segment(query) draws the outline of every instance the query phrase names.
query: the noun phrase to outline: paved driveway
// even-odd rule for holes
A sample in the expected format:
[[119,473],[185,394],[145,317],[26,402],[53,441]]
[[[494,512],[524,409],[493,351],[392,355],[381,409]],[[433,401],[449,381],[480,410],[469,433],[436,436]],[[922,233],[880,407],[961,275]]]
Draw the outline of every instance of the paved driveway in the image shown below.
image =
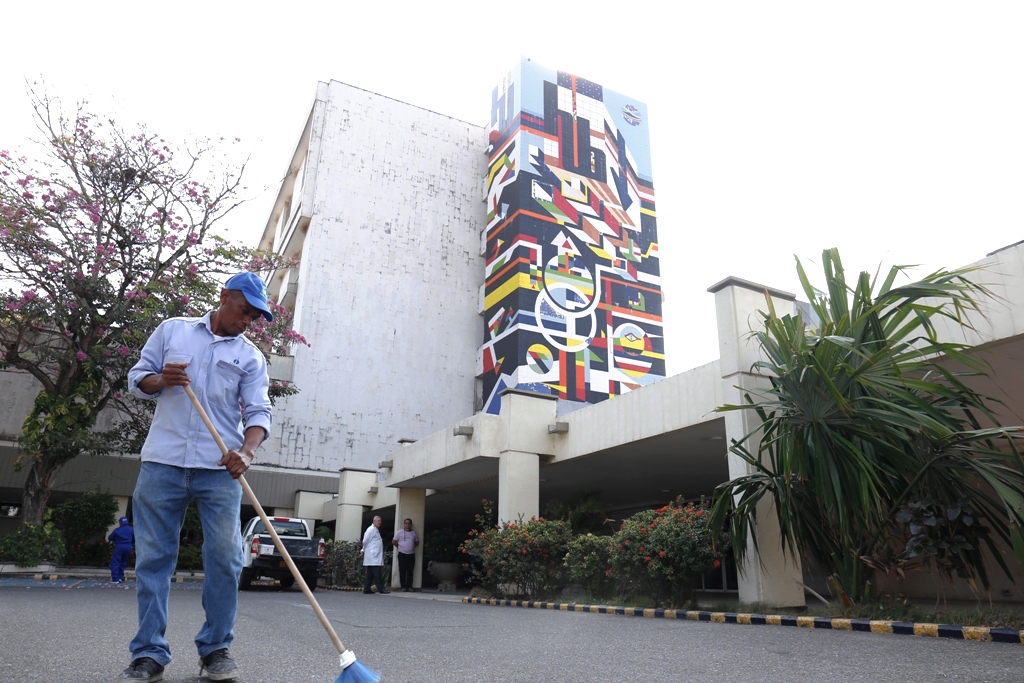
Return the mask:
[[[772,681],[933,682],[938,681],[1013,682],[1024,680],[1024,646],[767,626],[747,626],[463,604],[425,594],[364,595],[320,590],[315,594],[343,641],[366,663],[381,672],[385,683],[432,681],[448,683],[561,681],[566,682],[619,681]],[[53,582],[0,578],[0,683],[90,683],[110,680],[128,663],[127,643],[134,634],[136,614],[134,585],[71,580]],[[244,683],[332,682],[338,674],[336,653],[300,591],[266,589],[242,593],[233,654],[242,668]],[[192,639],[202,622],[200,584],[173,584],[168,635],[176,656],[164,678],[171,683],[197,682],[198,667]]]

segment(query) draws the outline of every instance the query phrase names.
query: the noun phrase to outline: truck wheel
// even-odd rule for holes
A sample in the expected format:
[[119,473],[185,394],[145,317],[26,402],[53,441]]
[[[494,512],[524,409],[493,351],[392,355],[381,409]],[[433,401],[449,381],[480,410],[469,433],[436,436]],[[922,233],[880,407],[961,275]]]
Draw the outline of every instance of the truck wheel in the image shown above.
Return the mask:
[[239,582],[239,590],[249,590],[254,576],[251,569],[243,568],[240,575]]
[[290,588],[294,585],[295,581],[294,577],[292,575],[288,575],[280,578],[280,585],[284,588]]
[[313,571],[311,572],[306,572],[302,573],[302,577],[311,592],[316,590],[318,578],[318,571]]

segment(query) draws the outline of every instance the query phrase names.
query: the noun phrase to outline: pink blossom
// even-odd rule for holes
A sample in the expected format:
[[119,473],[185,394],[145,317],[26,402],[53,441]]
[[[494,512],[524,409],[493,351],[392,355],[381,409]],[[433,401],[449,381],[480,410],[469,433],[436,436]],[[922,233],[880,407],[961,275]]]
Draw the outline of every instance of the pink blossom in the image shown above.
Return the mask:
[[87,357],[86,353],[82,351],[78,351],[76,354],[77,359],[80,361],[85,361]]
[[130,348],[126,346],[120,346],[118,349],[118,353],[123,356],[126,356],[131,355],[132,352]]

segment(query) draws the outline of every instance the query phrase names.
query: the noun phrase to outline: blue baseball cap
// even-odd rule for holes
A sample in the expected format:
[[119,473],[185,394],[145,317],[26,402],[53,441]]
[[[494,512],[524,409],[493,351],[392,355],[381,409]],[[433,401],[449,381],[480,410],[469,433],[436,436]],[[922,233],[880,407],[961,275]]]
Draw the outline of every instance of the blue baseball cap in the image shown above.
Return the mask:
[[242,272],[231,277],[225,284],[224,289],[240,291],[251,306],[261,311],[263,316],[267,321],[272,322],[274,318],[267,301],[267,288],[263,280],[253,273],[249,272]]
[[121,516],[118,521],[120,525],[124,525],[128,524],[129,521],[127,517]]

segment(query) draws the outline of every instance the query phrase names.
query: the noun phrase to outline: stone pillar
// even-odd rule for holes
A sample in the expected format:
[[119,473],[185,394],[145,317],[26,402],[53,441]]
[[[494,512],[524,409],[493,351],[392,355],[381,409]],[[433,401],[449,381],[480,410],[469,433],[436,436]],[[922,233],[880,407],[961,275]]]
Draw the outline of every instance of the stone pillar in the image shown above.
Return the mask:
[[514,451],[504,451],[499,456],[499,473],[498,518],[499,522],[517,522],[521,518],[526,520],[539,515],[539,469],[540,459],[537,454]]
[[334,540],[355,541],[361,541],[363,532],[362,525],[363,506],[359,505],[345,504],[338,504]]
[[363,510],[369,508],[374,502],[377,471],[351,468],[342,468],[339,472],[339,485],[337,499],[337,511],[335,533],[335,540],[361,541],[364,529],[362,525]]
[[557,397],[514,389],[505,389],[501,395],[500,417],[504,423],[504,441],[499,447],[499,475],[498,516],[499,522],[516,522],[521,517],[525,520],[539,515],[540,458],[554,456],[554,443],[547,431],[548,426],[556,421]]
[[[398,490],[398,498],[395,510],[395,518],[394,531],[402,530],[405,517],[411,519],[413,530],[417,532],[420,542],[415,551],[416,559],[413,577],[413,588],[422,588],[423,539],[422,537],[425,519],[425,509],[426,489],[402,488]],[[400,587],[397,548],[393,548],[391,583],[392,588]]]
[[[736,405],[741,404],[744,392],[770,386],[769,381],[750,372],[759,359],[760,349],[749,333],[762,324],[757,310],[767,310],[765,294],[767,290],[778,315],[794,312],[795,295],[731,277],[709,288],[715,295],[724,403]],[[783,553],[775,510],[770,502],[763,502],[757,511],[756,532],[759,552],[754,550],[753,538],[748,538],[746,559],[738,574],[739,601],[748,603],[761,602],[775,606],[805,606],[800,557]],[[738,441],[756,429],[760,422],[753,411],[728,411],[724,416],[728,442]],[[745,460],[729,452],[729,478],[734,478],[752,473]],[[756,452],[760,441],[754,437],[745,443],[750,452]]]

